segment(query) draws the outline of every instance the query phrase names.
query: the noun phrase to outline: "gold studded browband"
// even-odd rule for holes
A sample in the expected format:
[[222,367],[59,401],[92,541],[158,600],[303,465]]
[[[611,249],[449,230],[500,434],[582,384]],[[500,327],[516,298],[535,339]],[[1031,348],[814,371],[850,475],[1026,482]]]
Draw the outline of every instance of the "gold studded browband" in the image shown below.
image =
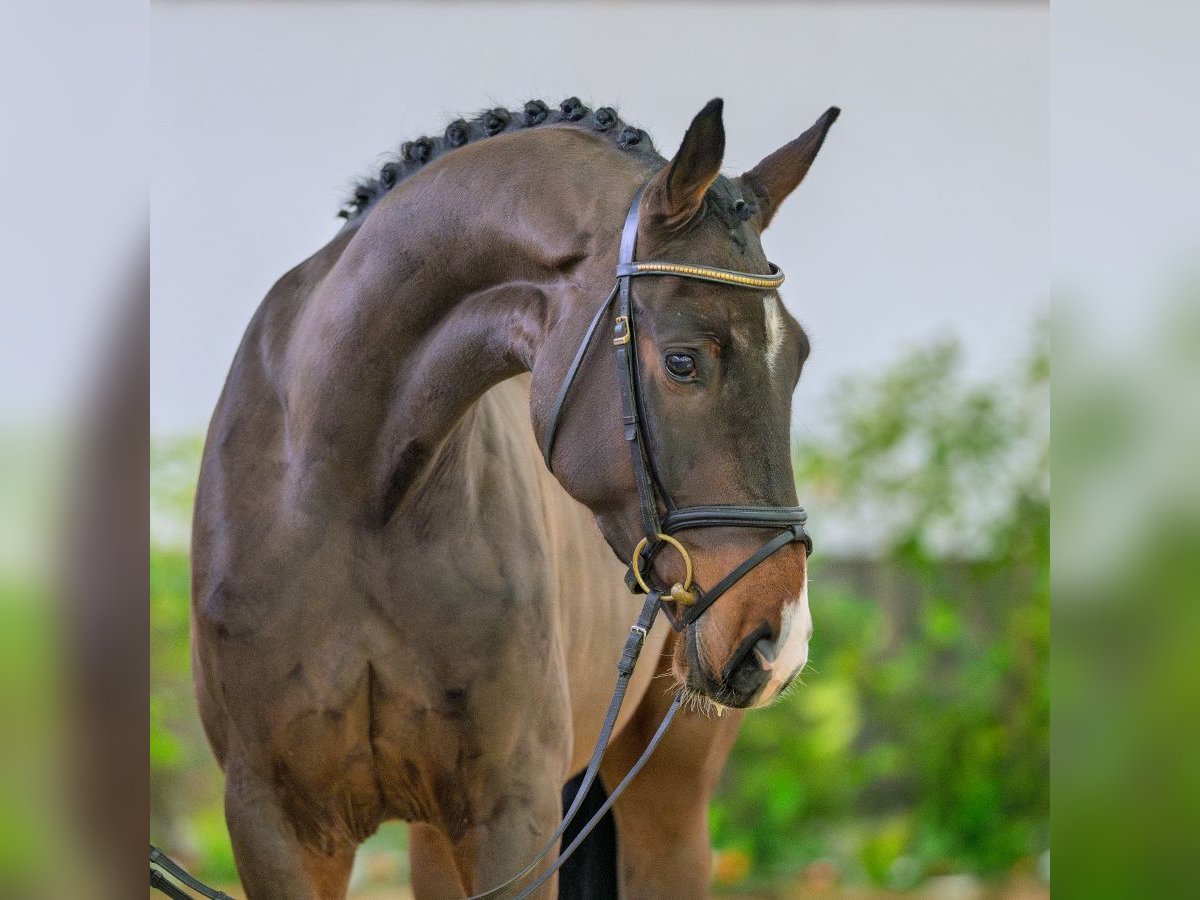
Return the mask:
[[769,263],[771,271],[769,275],[760,275],[700,265],[654,261],[635,261],[621,264],[617,268],[617,276],[669,275],[749,288],[776,289],[784,282],[784,274],[774,263]]

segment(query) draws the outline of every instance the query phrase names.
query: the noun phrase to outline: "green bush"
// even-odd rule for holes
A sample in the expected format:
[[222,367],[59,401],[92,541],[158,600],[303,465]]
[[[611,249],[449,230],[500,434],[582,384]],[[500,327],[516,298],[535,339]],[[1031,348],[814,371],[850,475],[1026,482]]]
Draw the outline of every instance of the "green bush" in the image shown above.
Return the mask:
[[748,714],[711,814],[716,847],[748,854],[753,879],[768,883],[793,875],[816,860],[831,860],[845,879],[907,889],[926,875],[955,871],[995,874],[1047,849],[1049,822],[1049,641],[1048,348],[1041,328],[1033,352],[1020,376],[997,385],[965,385],[957,350],[948,344],[915,353],[882,375],[854,379],[839,391],[832,436],[797,450],[799,492],[815,507],[860,514],[864,530],[885,522],[883,558],[867,563],[813,558],[810,593],[815,623],[811,666],[793,695],[769,709]]
[[185,542],[199,460],[200,442],[193,438],[157,442],[152,449],[151,496],[152,545],[150,554],[151,680],[150,709],[151,838],[202,878],[220,884],[237,879],[221,801],[223,786],[220,771],[207,745],[199,719],[192,686],[189,635],[190,571]]

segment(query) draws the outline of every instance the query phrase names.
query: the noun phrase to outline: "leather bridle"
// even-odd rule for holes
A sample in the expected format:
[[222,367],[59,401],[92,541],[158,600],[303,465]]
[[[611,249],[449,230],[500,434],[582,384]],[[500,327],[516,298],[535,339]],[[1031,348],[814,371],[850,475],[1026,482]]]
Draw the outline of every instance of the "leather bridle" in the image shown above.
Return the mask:
[[[625,580],[631,591],[647,595],[637,622],[631,628],[617,666],[618,678],[602,728],[573,802],[543,850],[524,869],[507,882],[467,900],[487,900],[501,896],[527,876],[553,848],[574,819],[598,773],[603,755],[612,735],[627,687],[646,637],[663,603],[674,602],[685,611],[671,624],[680,631],[694,624],[725,592],[760,563],[790,543],[801,542],[811,554],[813,542],[804,527],[808,518],[802,507],[738,505],[676,506],[660,480],[645,433],[645,407],[639,380],[633,278],[655,276],[684,278],[755,290],[775,290],[784,282],[784,274],[774,263],[764,275],[685,263],[635,260],[643,185],[634,195],[622,230],[615,284],[589,324],[551,406],[540,448],[550,469],[554,444],[568,395],[600,327],[617,303],[612,325],[620,388],[623,432],[630,451],[643,537],[635,548]],[[682,531],[714,527],[777,529],[779,533],[706,591],[693,584],[690,555],[674,535]],[[676,696],[641,757],[551,866],[517,896],[526,898],[555,874],[598,823],[653,754],[681,706],[681,697]],[[685,579],[665,590],[651,587],[644,574],[663,545],[671,546],[684,557]]]
[[[553,447],[566,400],[602,320],[617,301],[612,340],[616,353],[624,435],[630,451],[643,537],[633,554],[625,581],[632,591],[646,593],[651,590],[642,573],[665,543],[670,545],[683,557],[687,573],[683,582],[663,591],[665,601],[677,602],[685,611],[672,624],[679,630],[691,625],[744,575],[775,552],[790,543],[800,540],[811,554],[812,542],[804,527],[808,517],[803,508],[739,505],[676,506],[658,476],[645,431],[645,405],[639,380],[635,309],[631,283],[635,277],[661,276],[691,279],[756,290],[774,290],[784,282],[784,274],[772,263],[769,274],[761,275],[683,263],[635,260],[643,186],[635,193],[625,220],[620,243],[616,284],[591,321],[558,391],[549,415],[541,447],[547,467],[551,466]],[[686,530],[713,527],[741,527],[780,530],[778,534],[706,592],[691,584],[691,561],[686,549],[673,535]]]

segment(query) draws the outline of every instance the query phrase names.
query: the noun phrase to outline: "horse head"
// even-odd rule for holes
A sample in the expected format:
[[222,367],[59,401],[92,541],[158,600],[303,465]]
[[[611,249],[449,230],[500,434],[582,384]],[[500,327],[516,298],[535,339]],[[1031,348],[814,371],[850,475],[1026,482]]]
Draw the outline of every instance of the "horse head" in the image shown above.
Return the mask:
[[[568,396],[577,368],[547,376],[535,371],[533,404],[548,463],[570,493],[590,508],[609,544],[647,588],[664,590],[664,608],[685,639],[676,642],[672,670],[686,692],[731,707],[760,706],[776,698],[806,663],[812,627],[807,588],[808,537],[803,532],[791,461],[791,399],[811,347],[803,329],[785,308],[775,287],[782,280],[764,253],[760,239],[782,202],[805,177],[839,111],[831,108],[811,128],[736,179],[720,175],[725,143],[721,100],[713,100],[694,118],[676,155],[644,184],[627,222],[617,273],[680,275],[620,279],[608,302],[620,295],[637,327],[616,317],[613,345],[628,344],[631,393],[617,418],[611,411],[619,394],[600,363],[584,361],[593,333],[588,331],[575,363],[593,387]],[[639,271],[631,261],[634,237],[638,260],[671,260],[653,271]],[[610,411],[586,410],[599,399]],[[722,595],[719,603],[704,602],[714,591]]]

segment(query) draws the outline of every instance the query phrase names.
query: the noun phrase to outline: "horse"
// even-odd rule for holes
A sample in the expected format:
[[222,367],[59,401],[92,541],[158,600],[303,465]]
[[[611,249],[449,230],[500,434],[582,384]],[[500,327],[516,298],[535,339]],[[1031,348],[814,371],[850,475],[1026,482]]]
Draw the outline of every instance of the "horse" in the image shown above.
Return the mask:
[[581,889],[566,874],[548,879],[537,896],[702,897],[711,875],[707,806],[746,708],[770,704],[805,665],[811,633],[805,540],[782,540],[698,619],[687,620],[685,605],[738,567],[771,529],[720,519],[680,532],[667,552],[643,553],[645,494],[623,421],[620,373],[589,341],[629,221],[640,255],[676,260],[680,270],[734,273],[727,278],[641,278],[622,294],[638,316],[634,389],[654,485],[686,504],[795,506],[790,447],[791,398],[810,350],[807,335],[782,304],[760,239],[782,202],[803,180],[839,111],[835,108],[740,177],[721,175],[725,138],[720,99],[698,112],[669,162],[642,130],[572,97],[555,108],[538,100],[451,123],[440,136],[412,141],[353,192],[337,235],[272,286],[244,333],[207,432],[194,510],[191,627],[195,690],[206,736],[225,776],[225,812],[240,878],[251,899],[345,897],[356,849],[386,819],[408,821],[412,886],[418,898],[460,897],[505,883],[556,833],[566,784],[582,770],[601,731],[614,660],[636,609],[621,575],[630,558],[638,581],[674,586],[653,593],[676,628],[642,633],[647,664],[633,672],[596,784],[610,790],[633,767],[671,704],[684,703],[669,733],[610,812],[608,849]]

